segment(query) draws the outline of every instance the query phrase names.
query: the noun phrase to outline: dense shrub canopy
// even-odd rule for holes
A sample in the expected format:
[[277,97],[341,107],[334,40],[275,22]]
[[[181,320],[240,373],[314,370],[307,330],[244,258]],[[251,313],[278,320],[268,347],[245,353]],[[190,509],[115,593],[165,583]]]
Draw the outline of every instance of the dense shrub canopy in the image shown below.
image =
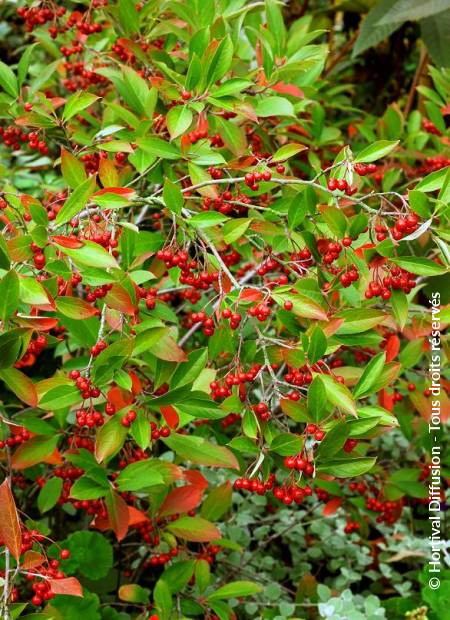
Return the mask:
[[[448,205],[450,201],[449,97],[450,77],[442,47],[423,34],[429,52],[422,49],[416,23],[397,21],[409,60],[399,58],[401,87],[380,93],[378,76],[369,74],[376,51],[366,49],[394,31],[380,30],[368,41],[373,12],[362,27],[352,5],[334,13],[317,3],[245,2],[241,0],[148,1],[120,0],[7,2],[1,7],[0,120],[0,576],[2,618],[110,620],[218,618],[447,620],[450,580],[442,557],[439,590],[430,586],[427,566],[432,525],[428,513],[429,481],[439,486],[435,500],[445,508],[445,438],[441,436],[448,402],[444,329],[450,320]],[[407,19],[418,20],[424,33],[436,18],[419,10]]]

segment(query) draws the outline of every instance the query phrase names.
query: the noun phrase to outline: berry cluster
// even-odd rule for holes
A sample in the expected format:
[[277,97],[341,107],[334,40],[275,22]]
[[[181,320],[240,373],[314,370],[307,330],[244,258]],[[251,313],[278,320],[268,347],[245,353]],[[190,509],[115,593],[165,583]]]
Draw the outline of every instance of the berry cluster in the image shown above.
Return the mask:
[[330,178],[327,183],[327,188],[331,191],[336,191],[336,190],[345,192],[346,195],[351,196],[357,192],[357,186],[349,186],[346,179],[342,179]]
[[403,500],[401,499],[394,501],[382,501],[375,498],[367,498],[365,506],[369,510],[375,512],[380,513],[377,517],[375,522],[380,523],[392,524],[397,521],[401,514],[403,506]]
[[403,269],[394,265],[388,266],[388,275],[370,282],[365,294],[366,299],[371,299],[374,297],[380,296],[382,299],[387,300],[391,297],[391,290],[403,290],[407,295],[416,285],[416,281],[414,275]]

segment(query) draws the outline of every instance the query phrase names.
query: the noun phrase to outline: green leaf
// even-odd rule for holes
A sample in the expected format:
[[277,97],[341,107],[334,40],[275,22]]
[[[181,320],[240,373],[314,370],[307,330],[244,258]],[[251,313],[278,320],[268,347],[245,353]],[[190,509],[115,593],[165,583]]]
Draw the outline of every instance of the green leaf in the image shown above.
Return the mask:
[[258,117],[285,116],[295,116],[294,108],[289,100],[285,98],[276,96],[271,96],[260,99],[255,108],[255,112]]
[[164,480],[157,461],[148,460],[129,464],[120,473],[116,480],[119,490],[124,491],[139,491],[154,486],[164,484]]
[[20,300],[24,303],[31,305],[43,305],[45,306],[49,304],[49,298],[44,288],[40,282],[31,278],[21,278],[19,282],[20,284],[19,290],[20,296]]
[[222,484],[212,489],[202,504],[201,513],[202,517],[210,521],[216,521],[229,511],[232,505],[232,487],[230,481],[227,481]]
[[81,183],[77,185],[58,213],[55,222],[56,225],[60,225],[69,221],[79,213],[85,206],[88,200],[95,190],[96,184],[95,177],[91,176]]
[[175,594],[181,591],[188,583],[194,573],[196,562],[193,560],[181,560],[183,561],[178,561],[165,569],[161,579],[168,584],[171,593]]
[[22,55],[18,64],[17,71],[17,77],[19,86],[22,86],[25,80],[25,78],[28,73],[30,62],[36,49],[37,44],[32,44],[27,47]]
[[447,268],[445,266],[438,264],[431,259],[418,257],[403,257],[399,258],[392,258],[391,260],[400,267],[412,273],[423,276],[436,276],[441,275],[447,272]]
[[372,162],[388,155],[399,143],[399,141],[394,141],[380,140],[370,145],[358,153],[354,160],[354,163],[365,163]]
[[0,334],[0,369],[11,367],[23,353],[24,347],[26,347],[23,336],[25,335],[26,330],[16,329]]
[[195,542],[208,542],[220,538],[221,536],[220,532],[214,524],[200,517],[194,517],[184,516],[169,524],[166,529],[173,533],[176,536],[185,540]]
[[140,138],[136,141],[139,147],[157,158],[175,160],[180,159],[181,154],[178,148],[174,145],[162,139],[152,137],[150,138]]
[[109,268],[118,267],[116,260],[107,250],[98,244],[88,240],[83,240],[83,246],[78,248],[68,248],[57,243],[55,244],[59,250],[71,258],[76,265],[81,265],[91,267],[95,265],[96,268]]
[[71,488],[70,494],[71,498],[79,500],[89,500],[102,498],[106,496],[110,488],[107,481],[102,482],[95,478],[89,474],[85,474],[74,482]]
[[318,465],[317,470],[320,473],[324,473],[339,478],[353,477],[361,475],[370,471],[375,464],[377,458],[365,457],[359,458],[341,458],[323,462]]
[[320,422],[327,414],[327,396],[320,376],[316,376],[311,383],[308,389],[308,397],[307,402],[308,408],[308,412],[315,423]]
[[103,425],[97,433],[95,448],[95,456],[98,462],[111,458],[115,454],[121,449],[128,431],[126,427],[122,426],[120,422],[120,416],[115,415]]
[[327,432],[324,439],[320,443],[316,454],[318,459],[329,459],[342,449],[350,433],[350,425],[340,420],[336,425]]
[[327,340],[322,330],[316,325],[311,335],[309,340],[308,353],[308,360],[311,365],[315,364],[324,354],[327,348]]
[[139,14],[136,8],[134,0],[119,0],[118,5],[118,9],[120,24],[124,30],[127,35],[136,35],[139,31]]
[[393,23],[394,22],[415,21],[429,16],[437,14],[450,8],[450,0],[428,0],[426,3],[421,0],[397,0],[390,10],[377,22],[381,25]]
[[446,167],[433,172],[428,175],[423,179],[415,186],[414,191],[429,192],[435,191],[441,189],[447,176],[448,168]]
[[38,508],[41,514],[46,512],[55,506],[62,492],[63,482],[62,478],[54,477],[49,479],[46,483],[40,490],[37,498],[37,502]]
[[439,67],[450,67],[450,11],[447,10],[420,20],[420,24],[421,36],[430,55],[433,61]]
[[74,384],[69,385],[61,385],[46,392],[41,398],[39,402],[39,408],[46,410],[55,411],[75,404],[81,401],[80,393]]
[[12,316],[18,308],[19,300],[20,283],[17,274],[14,270],[11,270],[6,273],[0,282],[0,319],[4,322]]
[[360,378],[353,391],[354,398],[360,398],[370,394],[372,386],[375,384],[382,372],[386,362],[386,353],[381,352],[370,360],[370,361],[365,368]]
[[244,129],[240,126],[228,120],[223,119],[217,116],[216,121],[217,129],[227,149],[237,156],[243,156],[247,146],[247,141]]
[[208,601],[214,601],[223,599],[238,598],[248,596],[262,592],[263,588],[261,585],[250,581],[234,581],[236,582],[231,582],[221,587],[207,597]]
[[14,73],[10,67],[4,63],[0,61],[0,87],[8,94],[13,98],[17,98],[19,94],[19,88],[17,79]]
[[328,227],[332,233],[336,236],[341,238],[345,235],[347,227],[347,220],[341,209],[334,206],[329,206],[323,211],[322,216]]
[[176,106],[170,109],[167,115],[167,126],[172,140],[185,133],[192,123],[193,117],[191,110],[187,106]]
[[87,578],[93,580],[98,580],[104,578],[113,566],[113,547],[103,534],[93,531],[77,531],[69,536],[62,547],[69,549],[71,555],[69,559],[64,561],[64,570],[69,569],[71,574],[77,571],[81,572]]
[[200,437],[185,435],[173,434],[169,437],[164,439],[164,443],[179,456],[184,459],[192,462],[215,467],[226,467],[235,469],[239,469],[239,465],[234,455],[227,448],[211,443]]
[[69,98],[65,104],[62,117],[64,121],[67,121],[94,103],[99,97],[91,93],[80,91],[78,91]]
[[61,152],[61,168],[63,177],[69,187],[75,189],[82,184],[86,180],[87,176],[84,166],[81,162],[68,151],[62,147]]
[[296,435],[289,433],[282,433],[275,436],[273,440],[270,445],[270,451],[283,456],[289,456],[297,454],[302,451],[303,444],[303,440],[300,435]]
[[228,220],[227,217],[215,211],[204,213],[200,213],[193,216],[188,220],[190,226],[198,229],[202,229],[211,227],[219,224]]
[[341,410],[352,415],[357,416],[355,401],[349,389],[344,385],[335,380],[331,375],[319,375],[325,387],[326,394],[328,401]]
[[336,333],[339,335],[350,335],[364,332],[380,324],[384,321],[386,315],[381,311],[369,309],[348,309],[338,313],[335,317],[344,319],[344,323],[339,328]]
[[163,620],[168,620],[173,605],[171,592],[169,587],[162,577],[157,582],[153,590],[153,594],[154,602],[158,611],[159,616]]
[[390,300],[394,316],[401,330],[405,327],[408,317],[408,313],[409,305],[408,300],[406,295],[403,291],[399,290],[393,290],[391,296],[391,300]]
[[184,202],[183,195],[180,188],[178,184],[174,183],[167,178],[166,178],[164,182],[163,195],[163,199],[166,206],[170,211],[180,216]]
[[[231,66],[233,55],[233,44],[230,37],[224,37],[221,41],[214,53],[211,60],[207,65],[206,74],[206,83],[208,87],[222,79],[229,70]],[[207,49],[207,53],[210,54],[210,53]]]
[[236,218],[226,222],[223,227],[222,231],[225,242],[229,244],[233,243],[244,236],[245,233],[253,220],[246,218]]
[[391,8],[396,0],[382,0],[377,2],[369,12],[360,27],[360,31],[352,52],[353,58],[370,48],[376,45],[388,37],[402,25],[402,21],[391,21],[389,24],[379,25],[379,21]]

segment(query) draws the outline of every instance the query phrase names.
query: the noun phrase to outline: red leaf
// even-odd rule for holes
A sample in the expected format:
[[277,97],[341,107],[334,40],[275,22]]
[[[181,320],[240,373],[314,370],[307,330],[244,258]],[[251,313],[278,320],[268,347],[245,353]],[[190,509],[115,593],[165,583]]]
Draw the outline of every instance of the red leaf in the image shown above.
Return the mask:
[[63,247],[71,249],[76,249],[80,248],[84,246],[84,242],[78,239],[72,237],[64,236],[57,236],[52,237],[53,242]]
[[261,300],[263,297],[263,293],[257,290],[248,288],[246,289],[241,290],[239,297],[240,301],[245,302],[253,302]]
[[279,93],[283,94],[287,94],[296,97],[300,98],[304,98],[304,92],[297,86],[293,84],[288,84],[284,82],[280,81],[271,88]]
[[389,411],[393,411],[394,403],[393,394],[391,394],[387,393],[387,391],[383,389],[378,394],[378,401],[379,405],[383,407]]
[[131,371],[128,373],[132,381],[132,388],[131,388],[133,395],[141,394],[142,390],[142,384],[139,378],[134,372]]
[[50,590],[53,594],[58,595],[69,595],[74,596],[83,597],[82,587],[79,581],[74,577],[68,577],[61,579],[51,579],[47,582],[50,584]]
[[127,406],[133,402],[133,395],[129,392],[118,387],[119,386],[114,386],[108,391],[107,396],[108,401],[115,405],[117,411],[119,411]]
[[342,503],[342,499],[340,498],[334,498],[327,502],[323,508],[322,513],[323,516],[330,516],[335,514]]
[[160,516],[167,516],[180,513],[185,513],[197,507],[201,500],[203,494],[203,490],[200,486],[186,485],[186,486],[174,488],[166,497],[160,508],[159,513]]
[[160,406],[160,411],[163,416],[166,423],[169,427],[173,429],[178,427],[179,421],[179,417],[177,412],[170,404],[165,406]]
[[11,491],[8,480],[5,479],[0,486],[0,537],[3,542],[17,562],[19,561],[22,543],[22,537],[19,518],[14,498]]
[[135,191],[129,188],[113,187],[106,187],[96,192],[92,195],[93,197],[102,195],[107,194],[113,194],[130,198],[135,194]]
[[206,489],[208,486],[208,482],[201,472],[194,470],[189,470],[185,472],[185,479],[191,484],[189,485],[197,486],[202,489]]
[[106,506],[111,526],[116,535],[118,541],[121,541],[126,535],[129,525],[129,513],[128,506],[124,499],[116,493],[112,492],[106,496]]
[[399,352],[400,348],[400,340],[397,335],[393,334],[389,337],[387,342],[386,349],[386,362],[390,362],[396,357]]

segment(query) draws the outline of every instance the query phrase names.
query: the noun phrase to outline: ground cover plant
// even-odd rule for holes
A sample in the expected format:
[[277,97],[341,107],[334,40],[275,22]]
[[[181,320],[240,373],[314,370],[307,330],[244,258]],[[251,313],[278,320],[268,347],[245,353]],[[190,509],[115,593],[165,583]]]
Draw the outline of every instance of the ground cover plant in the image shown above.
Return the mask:
[[[0,612],[2,619],[69,620],[273,619],[278,620],[444,620],[449,618],[450,572],[444,551],[449,467],[445,433],[449,383],[445,329],[450,321],[448,207],[450,200],[450,64],[446,44],[449,2],[415,3],[406,16],[404,0],[376,3],[343,3],[218,0],[92,0],[80,1],[21,0],[0,5]],[[430,537],[441,535],[439,588],[429,579]],[[398,69],[380,89],[380,68],[387,45]],[[430,522],[429,485],[435,485],[436,521]],[[384,13],[396,17],[388,29],[382,20]]]

